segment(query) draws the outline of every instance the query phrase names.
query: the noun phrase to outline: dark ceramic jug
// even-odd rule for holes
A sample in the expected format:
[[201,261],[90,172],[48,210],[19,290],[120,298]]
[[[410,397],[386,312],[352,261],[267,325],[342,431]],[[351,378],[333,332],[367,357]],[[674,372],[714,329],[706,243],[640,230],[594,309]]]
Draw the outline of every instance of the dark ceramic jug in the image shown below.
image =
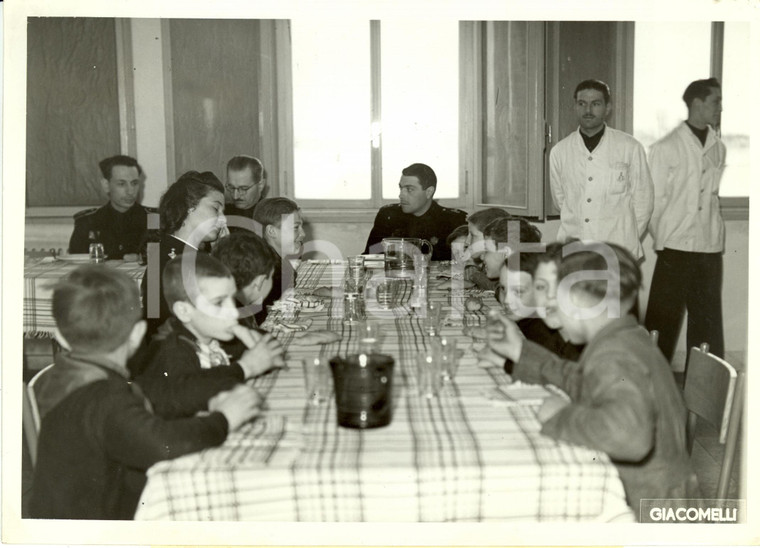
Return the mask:
[[334,384],[338,424],[345,427],[365,429],[386,426],[392,421],[392,393],[394,360],[391,356],[380,354],[360,354],[345,357],[335,356],[330,361]]

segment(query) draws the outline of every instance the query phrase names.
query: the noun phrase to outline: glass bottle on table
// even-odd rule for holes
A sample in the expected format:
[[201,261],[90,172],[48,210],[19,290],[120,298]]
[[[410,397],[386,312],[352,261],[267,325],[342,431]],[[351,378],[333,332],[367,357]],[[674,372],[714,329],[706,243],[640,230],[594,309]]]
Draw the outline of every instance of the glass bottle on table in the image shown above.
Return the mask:
[[103,244],[99,242],[99,231],[90,230],[88,235],[89,245],[89,254],[90,262],[97,264],[105,262],[105,256]]

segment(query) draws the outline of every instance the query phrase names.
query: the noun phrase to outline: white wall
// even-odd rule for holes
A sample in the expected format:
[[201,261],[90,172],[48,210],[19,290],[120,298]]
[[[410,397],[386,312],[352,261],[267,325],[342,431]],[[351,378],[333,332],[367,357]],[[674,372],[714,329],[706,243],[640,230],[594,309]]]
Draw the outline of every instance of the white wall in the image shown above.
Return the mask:
[[170,183],[174,181],[174,165],[167,160],[174,157],[172,146],[172,136],[167,130],[167,122],[172,122],[166,116],[171,113],[167,102],[171,94],[166,92],[166,86],[171,85],[164,78],[164,40],[161,19],[131,19],[133,76],[134,82],[136,145],[136,156],[146,175],[146,179],[143,204],[149,206],[157,206],[161,195]]

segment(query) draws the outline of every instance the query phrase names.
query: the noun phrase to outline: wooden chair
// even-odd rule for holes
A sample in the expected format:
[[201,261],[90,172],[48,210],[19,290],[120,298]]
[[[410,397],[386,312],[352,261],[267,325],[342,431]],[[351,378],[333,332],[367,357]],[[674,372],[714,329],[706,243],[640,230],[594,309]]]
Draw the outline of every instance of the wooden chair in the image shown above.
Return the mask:
[[726,498],[740,430],[744,391],[744,375],[737,373],[736,369],[724,360],[710,353],[708,344],[702,344],[700,348],[692,347],[689,357],[689,364],[684,385],[684,399],[688,410],[687,435],[687,445],[689,453],[692,451],[698,415],[719,431],[719,443],[726,444],[719,479],[716,498]]
[[36,373],[34,377],[27,383],[24,383],[22,418],[23,430],[33,467],[36,463],[37,447],[37,442],[41,423],[41,419],[37,403],[35,389],[35,385],[43,375],[53,367],[52,363]]

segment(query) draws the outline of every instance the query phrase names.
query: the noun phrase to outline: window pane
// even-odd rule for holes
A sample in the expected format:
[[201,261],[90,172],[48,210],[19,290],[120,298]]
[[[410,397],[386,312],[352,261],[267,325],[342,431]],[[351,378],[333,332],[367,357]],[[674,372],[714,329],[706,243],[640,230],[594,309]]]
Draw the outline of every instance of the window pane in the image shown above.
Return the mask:
[[459,108],[459,44],[458,21],[407,21],[381,21],[381,70],[383,182],[383,198],[392,199],[398,197],[398,183],[402,168],[416,162],[428,164],[436,173],[438,180],[435,198],[459,197],[459,147],[458,130]]
[[634,135],[646,148],[669,132],[687,117],[687,109],[681,97],[690,81],[710,77],[711,22],[637,22],[635,29],[634,72]]
[[367,20],[325,19],[317,21],[291,20],[293,88],[294,168],[295,199],[367,199],[371,198],[370,129],[370,57],[369,24]]
[[721,126],[722,138],[727,147],[726,167],[721,183],[720,196],[748,196],[750,172],[749,159],[749,146],[751,123],[749,94],[752,89],[750,79],[751,75],[750,56],[750,24],[745,22],[726,22],[724,34],[722,92],[724,109],[721,118]]
[[27,113],[26,206],[30,207],[102,205],[105,200],[100,184],[98,162],[104,158],[120,153],[120,133],[115,24],[112,18],[78,18],[30,17],[28,21],[27,78]]
[[180,174],[192,169],[202,171],[211,170],[224,180],[226,176],[226,165],[231,157],[242,154],[260,157],[257,126],[251,121],[258,120],[257,79],[257,63],[251,61],[258,58],[260,41],[258,21],[249,19],[229,20],[174,19],[170,21],[172,61],[172,94],[176,174]]

